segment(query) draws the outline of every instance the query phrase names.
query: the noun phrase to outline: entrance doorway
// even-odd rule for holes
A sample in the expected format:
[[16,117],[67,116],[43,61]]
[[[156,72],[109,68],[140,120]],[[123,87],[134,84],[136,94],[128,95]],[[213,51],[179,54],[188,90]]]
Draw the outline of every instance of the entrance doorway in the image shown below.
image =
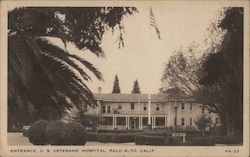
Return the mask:
[[131,129],[135,129],[135,130],[139,129],[139,118],[137,117],[130,117],[129,120],[130,121],[129,125],[130,123],[129,128]]

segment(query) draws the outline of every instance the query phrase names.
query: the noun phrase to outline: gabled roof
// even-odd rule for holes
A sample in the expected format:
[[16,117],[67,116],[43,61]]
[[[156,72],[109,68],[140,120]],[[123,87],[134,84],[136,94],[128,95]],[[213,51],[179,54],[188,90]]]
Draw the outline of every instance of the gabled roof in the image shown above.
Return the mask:
[[[100,100],[108,102],[148,102],[149,99],[148,98],[149,94],[127,94],[109,93],[95,93],[94,96],[96,100]],[[167,94],[151,94],[151,102],[160,102],[177,101],[194,101],[196,100],[186,97],[175,96]]]

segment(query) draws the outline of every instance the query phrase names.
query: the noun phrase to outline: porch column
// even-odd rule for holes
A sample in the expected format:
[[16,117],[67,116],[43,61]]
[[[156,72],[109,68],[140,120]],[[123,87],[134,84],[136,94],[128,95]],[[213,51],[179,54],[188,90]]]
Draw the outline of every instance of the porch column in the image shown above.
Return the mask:
[[128,128],[128,117],[125,117],[126,121],[126,128]]
[[143,129],[142,128],[142,117],[139,117],[139,130]]
[[165,127],[167,127],[167,119],[169,118],[165,117]]
[[168,120],[167,118],[168,122],[168,126],[171,126],[171,110],[170,112],[171,108],[171,105],[169,100],[168,105]]
[[152,124],[151,123],[151,94],[149,94],[148,97],[148,125]]
[[127,119],[128,123],[128,129],[130,129],[130,117],[126,117],[129,119]]
[[115,127],[115,117],[113,115],[113,124],[112,122],[113,126],[113,130]]
[[155,128],[155,117],[152,117],[152,128]]

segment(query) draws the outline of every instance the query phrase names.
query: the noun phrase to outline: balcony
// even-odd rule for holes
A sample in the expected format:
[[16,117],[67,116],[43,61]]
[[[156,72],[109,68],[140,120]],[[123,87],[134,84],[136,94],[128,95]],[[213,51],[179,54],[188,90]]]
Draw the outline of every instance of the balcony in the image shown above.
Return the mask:
[[[139,110],[141,111],[135,110],[111,110],[110,112],[100,113],[103,115],[148,115],[148,110]],[[166,115],[168,112],[164,110],[151,110],[151,115]]]

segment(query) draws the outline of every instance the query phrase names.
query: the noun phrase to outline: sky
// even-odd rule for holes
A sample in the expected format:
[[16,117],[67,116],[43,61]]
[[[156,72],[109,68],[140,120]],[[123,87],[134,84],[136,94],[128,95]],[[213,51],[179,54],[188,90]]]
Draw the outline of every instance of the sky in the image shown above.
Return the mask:
[[181,47],[185,48],[189,45],[194,42],[204,47],[204,41],[208,34],[207,29],[222,9],[222,6],[218,6],[213,3],[208,5],[208,7],[202,7],[195,3],[183,3],[183,5],[152,6],[156,21],[161,34],[162,39],[159,40],[153,28],[149,26],[149,7],[137,7],[139,12],[132,16],[126,17],[123,20],[125,28],[124,38],[125,46],[119,49],[118,42],[118,30],[113,33],[109,31],[104,34],[102,45],[105,54],[105,58],[99,58],[89,52],[81,52],[71,45],[67,47],[68,50],[77,54],[87,59],[97,67],[102,73],[105,81],[99,81],[95,79],[91,82],[86,83],[91,90],[95,93],[98,92],[98,87],[102,87],[102,93],[111,93],[112,91],[114,78],[117,73],[118,76],[121,93],[131,93],[133,87],[133,83],[137,78],[142,93],[157,93],[161,85],[161,78],[164,67],[164,63],[167,63],[168,59],[173,53],[177,49]]

